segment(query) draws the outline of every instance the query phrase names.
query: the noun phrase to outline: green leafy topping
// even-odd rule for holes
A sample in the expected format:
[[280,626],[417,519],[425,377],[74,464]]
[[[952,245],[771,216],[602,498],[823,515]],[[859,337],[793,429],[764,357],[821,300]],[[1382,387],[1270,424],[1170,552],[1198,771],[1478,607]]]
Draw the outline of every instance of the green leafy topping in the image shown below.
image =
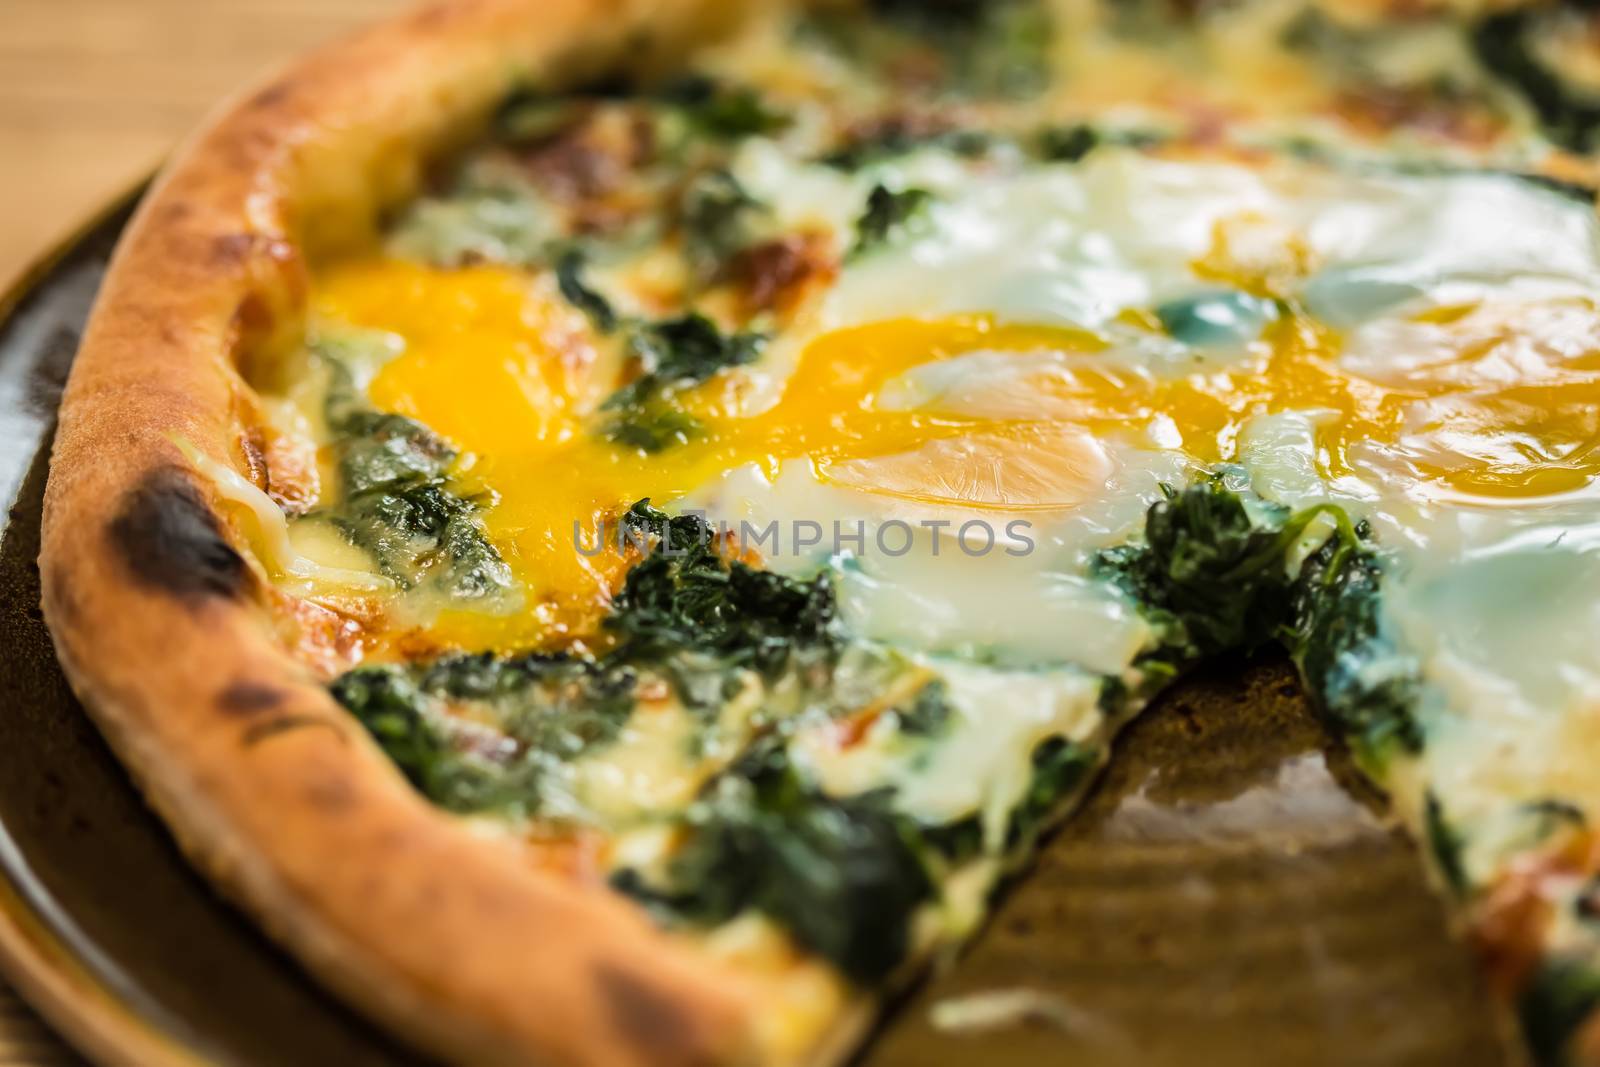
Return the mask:
[[1467,880],[1462,861],[1463,840],[1459,832],[1449,824],[1437,796],[1429,790],[1424,799],[1424,816],[1425,838],[1439,872],[1450,889],[1459,896],[1466,892]]
[[484,654],[450,656],[425,665],[362,667],[343,676],[331,686],[334,697],[356,715],[419,791],[449,810],[466,813],[491,811],[516,816],[533,815],[539,808],[542,786],[551,770],[615,739],[632,714],[640,671],[623,660],[590,660],[568,655],[529,654],[506,657]]
[[1058,737],[1043,742],[1033,753],[1033,773],[1027,793],[1012,813],[1008,835],[1008,848],[1014,848],[1024,842],[1032,842],[1048,825],[1050,817],[1059,812],[1061,802],[1072,794],[1085,780],[1097,763],[1092,750]]
[[341,439],[336,445],[344,489],[347,495],[361,495],[375,490],[390,489],[413,483],[430,483],[443,478],[456,458],[455,450],[421,423],[404,416],[373,411],[358,411],[334,423],[334,429]]
[[617,657],[594,660],[571,655],[538,653],[504,657],[485,654],[448,656],[433,663],[421,671],[419,686],[424,692],[453,702],[474,704],[494,719],[523,752],[569,760],[614,740],[632,714],[639,672],[632,663]]
[[876,185],[869,194],[863,212],[856,224],[856,240],[850,255],[859,256],[887,243],[902,232],[925,211],[933,196],[926,190],[915,188],[893,191],[882,185]]
[[[1099,763],[1094,749],[1057,737],[1041,741],[1032,754],[1032,776],[1026,793],[1011,814],[1007,825],[1005,849],[1013,855],[1024,853],[1060,812],[1064,801],[1072,797],[1087,780]],[[942,826],[918,826],[917,831],[926,847],[935,851],[948,862],[958,864],[981,854],[985,845],[983,827],[979,816],[973,815]]]
[[479,262],[532,265],[543,260],[552,224],[530,192],[501,186],[461,190],[449,196],[424,198],[409,207],[388,233],[388,246],[394,254],[442,267],[456,267]]
[[658,98],[681,109],[686,118],[696,129],[710,137],[732,140],[775,133],[789,127],[791,120],[788,116],[768,106],[754,89],[744,86],[729,86],[703,75],[690,75],[669,84],[657,94]]
[[701,383],[725,368],[752,363],[758,358],[765,343],[764,336],[748,333],[723,333],[709,318],[693,313],[644,325],[630,338],[633,352],[647,370],[646,376],[633,382],[620,395],[627,399],[619,402],[617,394],[608,400],[608,406],[630,402],[641,394],[667,386]]
[[1288,612],[1291,579],[1284,564],[1285,551],[1315,515],[1315,511],[1278,523],[1256,524],[1239,495],[1221,478],[1204,478],[1179,491],[1163,486],[1166,498],[1151,506],[1146,518],[1144,543],[1102,551],[1095,563],[1096,571],[1113,579],[1152,616],[1161,632],[1165,652],[1174,664],[1187,664],[1224,651],[1255,649],[1273,638]]
[[[1142,543],[1101,551],[1092,568],[1134,598],[1159,635],[1157,646],[1140,658],[1140,666],[1159,681],[1203,659],[1224,652],[1249,651],[1275,640],[1286,645],[1324,712],[1365,759],[1380,760],[1394,750],[1419,751],[1422,737],[1413,715],[1419,681],[1416,662],[1399,654],[1382,630],[1378,612],[1381,562],[1340,507],[1323,504],[1292,513],[1282,507],[1263,505],[1254,517],[1226,476],[1203,478],[1151,506]],[[1294,574],[1288,570],[1287,554],[1321,515],[1333,520],[1333,531]]]
[[684,651],[706,654],[730,666],[754,668],[770,676],[793,661],[831,657],[839,643],[832,582],[823,573],[806,582],[727,559],[718,552],[713,530],[696,515],[669,517],[641,500],[623,518],[628,536],[654,538],[654,550],[630,570],[605,624],[624,639],[620,654],[654,661]]
[[499,140],[512,145],[534,143],[554,135],[570,124],[583,108],[600,101],[625,102],[659,106],[676,112],[697,132],[714,139],[733,140],[779,132],[791,123],[790,117],[768,105],[754,88],[728,85],[704,75],[690,74],[658,86],[642,86],[625,79],[610,78],[563,92],[554,92],[535,86],[521,87],[509,95],[497,111],[492,125]]
[[702,284],[708,284],[725,274],[728,261],[755,241],[754,224],[770,210],[762,202],[751,196],[732,174],[723,169],[714,169],[699,176],[687,187],[682,204],[682,220],[685,242],[685,252],[692,271]]
[[723,333],[710,319],[694,312],[679,317],[634,325],[629,337],[629,346],[645,373],[609,396],[601,408],[613,414],[603,431],[611,440],[650,452],[685,439],[695,426],[694,421],[673,411],[665,398],[672,390],[703,382],[725,368],[753,363],[759,356],[767,338],[755,333]]
[[934,888],[906,822],[890,813],[879,794],[834,799],[812,786],[795,770],[780,744],[759,745],[714,782],[686,816],[687,841],[670,863],[664,886],[651,885],[637,870],[620,871],[613,884],[668,916],[708,925],[725,922],[748,910],[765,914],[788,929],[799,943],[830,960],[847,976],[861,983],[878,982],[893,972],[906,956],[914,910],[933,897]]
[[1086,124],[1070,124],[1061,126],[1048,126],[1034,132],[1029,146],[1035,156],[1046,161],[1066,163],[1078,162],[1100,147],[1109,146],[1143,150],[1157,146],[1169,139],[1170,135],[1156,129],[1120,126],[1112,127],[1099,127]]
[[1092,127],[1084,124],[1047,127],[1036,135],[1037,153],[1045,160],[1056,162],[1078,162],[1101,144],[1100,134]]
[[993,135],[985,131],[969,129],[926,129],[911,121],[886,121],[877,123],[849,138],[839,147],[821,157],[820,163],[843,170],[854,171],[867,166],[892,160],[922,149],[940,149],[965,158],[976,158],[984,155],[995,142]]
[[1306,560],[1292,598],[1292,622],[1284,640],[1324,713],[1363,759],[1380,764],[1388,752],[1420,752],[1424,740],[1413,713],[1421,687],[1419,669],[1414,659],[1401,653],[1383,630],[1379,613],[1382,566],[1379,557],[1369,549],[1342,537],[1329,540]]
[[1509,11],[1488,17],[1476,26],[1472,35],[1472,43],[1478,57],[1485,67],[1519,91],[1536,113],[1546,135],[1559,146],[1575,152],[1586,152],[1596,146],[1596,136],[1600,129],[1600,100],[1568,86],[1559,73],[1550,69],[1534,52],[1532,38],[1542,14],[1538,11]]
[[1574,1033],[1600,1009],[1600,975],[1589,962],[1557,958],[1542,963],[1526,984],[1518,1000],[1517,1009],[1524,1036],[1536,1067],[1564,1067],[1575,1062],[1570,1053],[1570,1046]]
[[353,670],[334,683],[333,694],[360,719],[421,792],[454,811],[508,810],[526,815],[538,810],[540,785],[552,767],[578,758],[614,740],[632,713],[641,677],[670,684],[688,709],[715,710],[734,694],[743,670],[759,671],[770,679],[791,670],[816,683],[825,683],[840,646],[832,588],[825,575],[805,582],[756,569],[717,554],[711,529],[695,516],[670,517],[641,500],[625,516],[625,537],[648,552],[631,570],[604,624],[621,638],[612,652],[594,659],[570,654],[457,655],[406,668],[383,666]]
[[933,48],[945,61],[949,86],[959,91],[977,95],[1020,97],[1038,92],[1049,84],[1052,25],[1048,5],[1038,0],[941,0],[931,3],[924,0],[869,0],[866,7],[883,22]]
[[750,364],[758,359],[766,343],[765,335],[749,332],[724,333],[708,318],[695,312],[656,321],[623,318],[605,297],[586,283],[583,277],[584,256],[578,249],[568,249],[557,262],[557,280],[562,295],[583,312],[600,333],[624,332],[629,353],[637,360],[643,373],[611,394],[600,408],[609,414],[600,428],[604,436],[615,443],[652,453],[688,440],[699,430],[699,422],[670,403],[672,391],[703,382],[725,368]]
[[338,679],[331,688],[334,698],[351,711],[417,789],[435,803],[451,811],[470,812],[499,809],[532,809],[536,795],[536,778],[530,775],[508,775],[489,761],[476,756],[452,736],[451,724],[403,668],[387,666],[362,668]]
[[510,593],[515,587],[510,571],[483,531],[477,515],[482,502],[456,493],[449,476],[458,454],[446,441],[422,424],[404,416],[367,409],[336,344],[318,346],[331,375],[325,408],[343,489],[343,500],[324,514],[351,543],[367,551],[381,571],[404,590],[425,585],[455,599],[479,600]]
[[699,433],[702,425],[698,419],[681,410],[659,401],[649,401],[625,409],[605,423],[603,431],[606,438],[615,444],[646,453],[656,453],[673,446],[687,443]]
[[603,334],[608,334],[618,329],[619,317],[608,299],[586,283],[582,275],[587,261],[581,249],[568,247],[557,259],[555,270],[559,291],[566,300],[585,315],[596,330]]
[[944,732],[954,712],[949,700],[948,689],[944,681],[935,679],[919,689],[907,707],[895,709],[899,732],[904,735],[920,737],[936,736]]
[[558,93],[538,86],[520,86],[507,95],[496,110],[490,127],[496,140],[512,146],[530,145],[546,140],[560,133],[578,120],[587,104],[600,99],[621,99],[629,95],[625,86],[597,84]]

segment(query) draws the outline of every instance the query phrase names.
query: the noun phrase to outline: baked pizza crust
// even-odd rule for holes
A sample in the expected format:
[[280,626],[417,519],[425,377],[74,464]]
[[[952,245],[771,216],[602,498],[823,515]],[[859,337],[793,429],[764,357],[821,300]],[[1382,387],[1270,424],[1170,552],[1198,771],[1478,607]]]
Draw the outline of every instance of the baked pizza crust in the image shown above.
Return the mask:
[[[310,257],[373,233],[383,209],[413,191],[426,165],[527,73],[558,79],[620,55],[696,38],[739,5],[621,0],[465,0],[431,6],[321,51],[222,111],[180,154],[139,210],[113,261],[65,392],[43,516],[43,608],[68,680],[192,859],[333,989],[427,1049],[459,1061],[677,1065],[744,1062],[773,1052],[757,1048],[751,1024],[762,1007],[755,992],[613,894],[541,872],[515,843],[433,809],[286,648],[268,585],[209,480],[199,475],[180,443],[241,471],[253,393],[248,381],[282,339],[299,335]],[[858,1009],[827,1045],[842,1054],[868,1013]]]

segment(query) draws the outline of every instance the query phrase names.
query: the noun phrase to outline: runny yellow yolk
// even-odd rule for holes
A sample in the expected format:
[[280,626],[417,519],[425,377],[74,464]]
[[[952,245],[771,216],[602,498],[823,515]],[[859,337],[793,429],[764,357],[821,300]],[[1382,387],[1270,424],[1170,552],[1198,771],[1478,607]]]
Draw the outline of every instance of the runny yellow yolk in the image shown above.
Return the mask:
[[[1319,464],[1329,476],[1350,471],[1352,449],[1365,442],[1391,443],[1415,476],[1474,495],[1525,497],[1577,489],[1600,472],[1600,345],[1527,384],[1458,372],[1488,357],[1498,337],[1493,328],[1443,365],[1380,384],[1339,368],[1340,335],[1300,314],[1279,318],[1245,358],[1222,368],[1163,379],[1095,356],[1108,342],[1089,331],[999,323],[987,315],[891,320],[821,334],[805,346],[777,401],[761,411],[740,410],[740,371],[683,391],[672,402],[700,423],[689,441],[650,455],[619,446],[598,433],[600,403],[617,383],[616,357],[599,356],[580,319],[549,291],[515,271],[490,266],[444,271],[389,260],[340,265],[319,280],[315,312],[330,321],[393,332],[406,340],[404,353],[382,368],[369,390],[375,406],[415,417],[449,438],[470,457],[461,476],[498,494],[484,518],[491,537],[530,592],[531,610],[510,618],[447,619],[434,629],[440,641],[478,647],[520,647],[592,631],[625,564],[614,553],[586,556],[575,544],[593,544],[596,526],[645,496],[666,503],[750,463],[773,475],[785,461],[807,459],[819,480],[899,497],[988,510],[1063,510],[1102,493],[1110,467],[1099,440],[1118,435],[1139,442],[1154,419],[1164,420],[1190,457],[1204,464],[1234,458],[1240,426],[1252,414],[1286,410],[1319,410]],[[1037,416],[995,418],[963,412],[961,404],[901,408],[881,402],[887,386],[915,367],[975,352],[1058,355],[1053,373],[1022,384],[1038,398]],[[1429,313],[1444,326],[1477,313],[1464,307]],[[1460,447],[1461,436],[1497,443],[1486,455]]]

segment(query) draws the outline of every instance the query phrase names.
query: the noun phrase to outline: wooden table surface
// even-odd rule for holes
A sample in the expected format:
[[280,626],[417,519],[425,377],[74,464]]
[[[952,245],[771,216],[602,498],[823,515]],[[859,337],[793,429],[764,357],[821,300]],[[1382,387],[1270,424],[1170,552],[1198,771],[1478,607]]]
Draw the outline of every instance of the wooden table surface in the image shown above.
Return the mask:
[[351,26],[403,7],[405,0],[0,0],[0,289],[89,212],[154,168],[168,151],[216,102],[312,44],[333,38]]
[[[405,5],[406,0],[0,0],[0,292],[87,215],[155,168],[174,144],[222,98],[259,78],[290,55]],[[0,983],[0,1067],[52,1067],[79,1061]]]

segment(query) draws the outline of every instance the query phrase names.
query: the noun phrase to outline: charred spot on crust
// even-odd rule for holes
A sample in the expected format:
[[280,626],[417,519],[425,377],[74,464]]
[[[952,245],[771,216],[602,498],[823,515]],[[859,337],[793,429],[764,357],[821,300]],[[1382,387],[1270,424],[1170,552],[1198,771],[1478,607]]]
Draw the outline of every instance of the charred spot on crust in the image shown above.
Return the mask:
[[182,598],[215,596],[236,597],[245,590],[249,574],[243,558],[226,540],[218,521],[189,478],[175,468],[164,468],[151,473],[129,493],[107,530],[111,542],[136,580],[149,587]]
[[179,198],[167,199],[159,205],[156,217],[166,226],[174,226],[188,219],[193,213],[193,207],[189,201]]
[[253,252],[256,242],[254,235],[246,233],[236,233],[219,236],[212,240],[212,259],[220,266],[231,266],[245,261]]
[[217,697],[217,707],[226,713],[246,717],[277,708],[286,699],[286,695],[278,688],[265,684],[247,681],[235,681],[226,687]]
[[246,730],[242,739],[244,746],[249,747],[280,735],[302,729],[319,727],[332,730],[341,742],[346,741],[346,736],[338,724],[323,716],[307,714],[284,714],[251,726]]
[[258,92],[250,101],[250,106],[260,110],[270,110],[280,106],[292,93],[292,83],[285,80],[275,82]]
[[650,1062],[675,1065],[710,1065],[718,1061],[698,1035],[694,1026],[671,998],[664,996],[645,980],[622,968],[603,963],[596,966],[594,976],[610,1009],[618,1032],[630,1043],[647,1052]]
[[211,259],[220,268],[232,267],[255,259],[280,265],[289,265],[295,262],[297,254],[293,246],[281,236],[265,233],[240,232],[220,235],[210,239]]
[[356,791],[347,779],[340,777],[326,777],[321,776],[311,778],[304,786],[303,795],[310,806],[325,815],[331,815],[350,810],[356,803]]

